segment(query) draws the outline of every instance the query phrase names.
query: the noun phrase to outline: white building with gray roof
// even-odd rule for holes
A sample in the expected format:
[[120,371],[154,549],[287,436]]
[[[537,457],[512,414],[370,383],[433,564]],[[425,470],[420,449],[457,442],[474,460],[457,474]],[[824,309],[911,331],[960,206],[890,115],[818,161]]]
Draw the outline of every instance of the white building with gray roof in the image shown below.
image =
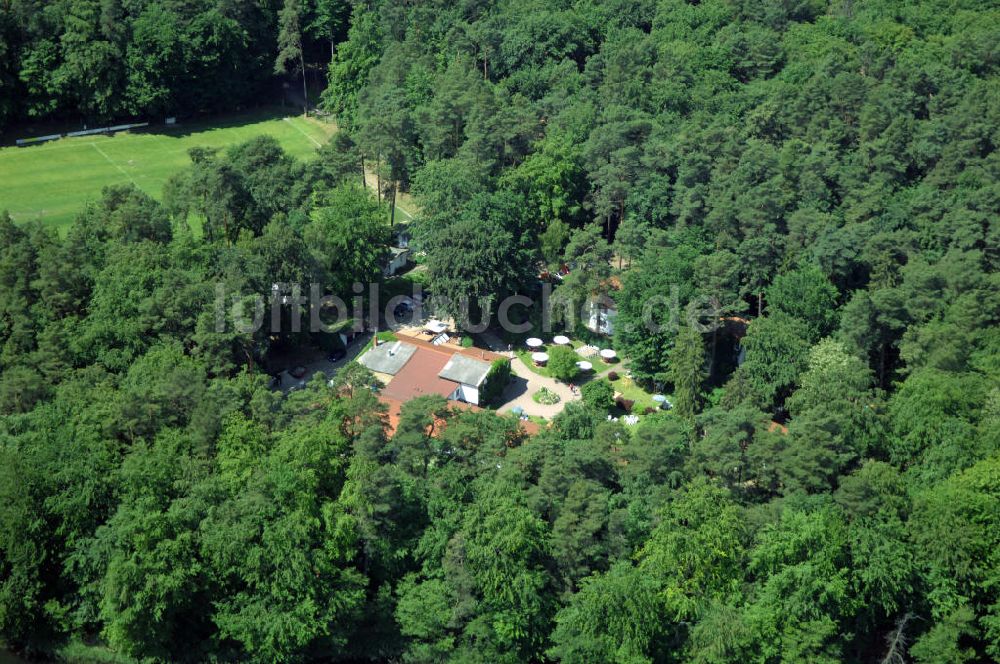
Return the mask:
[[413,344],[400,341],[390,341],[374,346],[358,358],[358,362],[373,372],[386,386],[384,393],[388,396],[404,401],[422,394],[439,394],[453,400],[479,405],[481,388],[487,379],[493,364],[485,358],[480,359],[442,347],[429,344]]

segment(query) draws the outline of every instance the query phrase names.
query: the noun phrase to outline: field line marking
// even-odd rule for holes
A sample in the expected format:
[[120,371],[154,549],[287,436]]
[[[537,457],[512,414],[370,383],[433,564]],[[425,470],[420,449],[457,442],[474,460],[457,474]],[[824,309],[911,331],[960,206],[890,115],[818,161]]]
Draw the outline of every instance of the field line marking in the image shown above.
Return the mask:
[[[31,152],[25,152],[25,148],[17,148],[17,150],[28,155],[32,152],[45,152],[70,148],[79,148],[84,145],[89,145],[91,142],[75,142],[61,143],[53,141],[48,143],[39,145],[25,146],[26,148],[30,148]],[[14,151],[15,146],[3,146],[2,150],[6,151],[10,148],[12,154],[17,154],[17,151]],[[63,140],[73,140],[71,139],[60,139]]]
[[[23,147],[28,147],[32,148],[31,152],[44,152],[61,149],[76,148],[92,144],[92,140],[85,140],[93,137],[88,136],[64,137],[60,139],[38,144]],[[116,143],[125,142],[131,138],[135,138],[145,134],[134,134],[130,132],[119,132],[115,135]],[[5,152],[9,148],[22,147],[20,146],[4,146],[0,148],[0,153]]]
[[124,175],[137,187],[141,189],[138,184],[129,173],[116,163],[102,150],[96,144],[91,142],[90,145],[106,160]]
[[315,139],[302,129],[293,123],[292,124],[291,119],[286,117],[282,119],[312,142],[318,147],[322,147],[322,144]]

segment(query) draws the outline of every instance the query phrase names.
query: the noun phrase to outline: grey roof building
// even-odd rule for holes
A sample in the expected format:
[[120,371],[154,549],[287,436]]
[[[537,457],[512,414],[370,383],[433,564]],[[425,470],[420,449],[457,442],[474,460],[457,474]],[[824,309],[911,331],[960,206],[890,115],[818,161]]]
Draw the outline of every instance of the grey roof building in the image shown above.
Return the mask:
[[479,387],[486,378],[491,368],[490,363],[482,361],[464,355],[454,354],[439,374],[440,377],[461,384]]
[[398,373],[414,354],[417,350],[416,346],[399,341],[381,344],[369,350],[358,358],[358,362],[373,372],[391,375]]
[[395,341],[381,343],[365,352],[357,361],[376,374],[386,384],[380,395],[402,403],[418,396],[435,394],[451,399],[479,406],[481,397],[480,391],[486,383],[494,361],[510,361],[505,357],[483,350],[462,349],[456,344],[437,344],[413,337],[409,342]]

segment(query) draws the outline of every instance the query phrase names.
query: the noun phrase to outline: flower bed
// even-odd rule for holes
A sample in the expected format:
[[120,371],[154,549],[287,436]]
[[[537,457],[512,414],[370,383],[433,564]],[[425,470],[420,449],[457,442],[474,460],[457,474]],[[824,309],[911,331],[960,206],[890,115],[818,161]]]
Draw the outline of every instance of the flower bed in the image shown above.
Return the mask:
[[547,388],[544,387],[533,394],[532,398],[534,402],[544,405],[553,405],[559,403],[561,399],[559,395]]

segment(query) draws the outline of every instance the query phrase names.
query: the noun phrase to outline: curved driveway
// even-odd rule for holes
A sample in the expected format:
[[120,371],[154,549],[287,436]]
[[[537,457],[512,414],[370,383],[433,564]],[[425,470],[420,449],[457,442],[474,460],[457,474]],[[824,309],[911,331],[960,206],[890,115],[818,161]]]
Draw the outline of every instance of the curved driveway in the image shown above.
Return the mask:
[[[554,379],[537,374],[524,364],[521,359],[516,356],[511,359],[512,377],[503,395],[505,401],[497,410],[501,412],[509,412],[514,406],[521,406],[526,414],[550,419],[560,412],[568,401],[576,400],[580,398],[572,393],[568,385],[556,382]],[[560,395],[560,403],[549,405],[536,403],[531,396],[544,387]]]

